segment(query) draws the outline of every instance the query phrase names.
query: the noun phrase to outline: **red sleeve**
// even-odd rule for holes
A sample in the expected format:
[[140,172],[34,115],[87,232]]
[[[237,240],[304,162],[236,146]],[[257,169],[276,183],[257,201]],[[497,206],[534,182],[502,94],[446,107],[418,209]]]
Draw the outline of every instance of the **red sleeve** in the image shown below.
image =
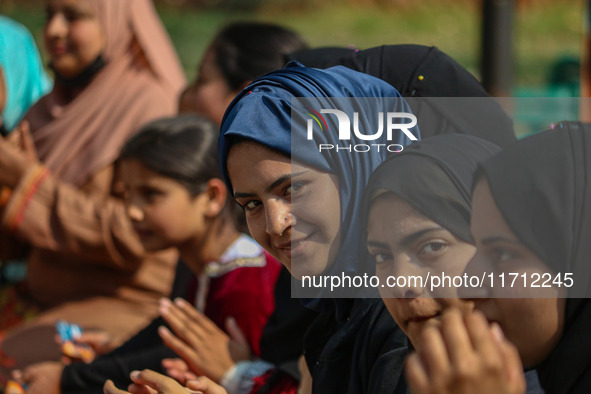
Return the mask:
[[[299,382],[292,377],[287,374],[282,374],[280,378],[273,382],[272,387],[268,388],[264,393],[273,394],[296,394],[299,387]],[[272,378],[276,371],[272,369],[268,371],[264,374],[253,379],[254,384],[249,394],[255,394],[259,392]]]
[[255,356],[260,356],[260,340],[264,326],[275,308],[274,295],[274,287],[282,266],[272,257],[265,252],[266,262],[265,266],[255,267],[243,267],[237,268],[220,277],[211,279],[205,313],[213,321],[221,328],[225,330],[225,321],[227,317],[234,317],[246,337]]

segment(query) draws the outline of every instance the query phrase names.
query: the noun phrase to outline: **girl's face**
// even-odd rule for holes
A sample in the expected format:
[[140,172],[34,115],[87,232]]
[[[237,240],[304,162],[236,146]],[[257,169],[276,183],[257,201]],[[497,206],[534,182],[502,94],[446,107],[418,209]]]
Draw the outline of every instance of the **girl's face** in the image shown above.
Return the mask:
[[[518,239],[509,227],[495,203],[487,181],[482,178],[476,185],[473,196],[473,214],[471,224],[471,230],[477,245],[477,252],[467,268],[473,273],[484,272],[493,273],[496,281],[487,290],[489,298],[474,299],[476,309],[481,310],[490,322],[498,322],[506,336],[518,349],[524,365],[533,366],[544,360],[555,346],[562,335],[566,300],[560,290],[555,288],[545,289],[544,298],[523,298],[535,295],[539,297],[540,293],[532,293],[532,289],[523,286],[521,281],[513,287],[509,287],[510,278],[516,273],[520,281],[523,273],[529,281],[533,275],[552,272],[544,262]],[[505,273],[505,287],[501,288],[498,277]],[[506,298],[508,294],[516,298]]]
[[43,33],[45,46],[48,52],[53,68],[61,75],[67,78],[71,78],[78,75],[98,57],[105,47],[106,41],[103,30],[90,3],[83,0],[47,0],[46,19]]
[[206,226],[204,212],[207,199],[204,192],[193,197],[184,186],[172,179],[151,171],[135,158],[121,161],[120,170],[122,181],[125,185],[127,211],[133,223],[134,228],[147,251],[156,251],[171,247],[181,247],[185,244],[193,243],[196,238],[203,239]]
[[336,258],[340,245],[340,204],[338,182],[335,176],[292,163],[288,157],[255,142],[243,142],[231,148],[228,156],[227,165],[236,200],[244,209],[248,227],[255,240],[288,268],[293,276],[299,279],[305,275],[317,275],[323,272]]
[[238,92],[231,89],[218,67],[215,60],[215,54],[211,46],[205,54],[199,67],[197,79],[184,89],[179,100],[179,113],[196,113],[206,117],[219,126],[222,122],[223,116],[227,107]]
[[[467,313],[473,310],[473,302],[459,299],[455,290],[449,288],[432,294],[427,287],[421,287],[419,281],[412,281],[409,277],[416,276],[426,278],[428,271],[431,276],[445,274],[450,276],[461,275],[476,249],[473,245],[458,238],[440,225],[421,214],[401,198],[391,193],[386,193],[373,200],[368,219],[368,249],[376,264],[376,273],[384,287],[379,287],[380,294],[388,310],[416,348],[421,346],[420,333],[427,326],[439,326],[442,312],[447,308],[454,306]],[[396,287],[387,285],[387,281],[394,277],[407,278],[406,284],[399,281]]]

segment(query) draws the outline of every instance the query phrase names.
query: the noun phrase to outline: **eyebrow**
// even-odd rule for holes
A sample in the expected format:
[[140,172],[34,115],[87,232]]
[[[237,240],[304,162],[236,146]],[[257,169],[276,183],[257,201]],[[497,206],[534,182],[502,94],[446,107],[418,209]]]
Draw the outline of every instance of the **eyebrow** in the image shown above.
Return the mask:
[[501,242],[506,243],[518,245],[523,245],[519,241],[507,238],[500,236],[492,236],[490,237],[485,238],[480,242],[484,245],[489,245],[495,243]]
[[[407,246],[415,241],[427,233],[445,230],[447,230],[442,227],[438,226],[438,227],[427,228],[422,230],[420,230],[405,237],[401,241],[399,246],[403,247]],[[371,246],[379,248],[387,249],[390,247],[385,243],[369,240],[367,242],[367,246]]]
[[[265,189],[264,193],[270,193],[273,189],[287,181],[299,176],[307,172],[308,171],[302,171],[297,173],[292,173],[281,176],[278,178],[267,187]],[[255,193],[248,193],[234,192],[234,198],[239,198],[252,197],[256,195]]]

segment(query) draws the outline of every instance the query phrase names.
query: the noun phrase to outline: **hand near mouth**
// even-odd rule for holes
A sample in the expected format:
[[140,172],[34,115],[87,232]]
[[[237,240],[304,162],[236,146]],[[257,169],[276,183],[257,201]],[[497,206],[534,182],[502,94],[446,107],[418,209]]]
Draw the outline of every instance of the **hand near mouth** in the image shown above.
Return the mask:
[[525,393],[526,387],[522,364],[517,349],[505,338],[499,325],[494,323],[490,326],[483,314],[477,311],[463,316],[458,309],[452,309],[442,314],[440,328],[426,326],[421,336],[422,346],[418,351],[410,355],[406,364],[406,376],[413,394],[467,394],[477,392],[481,394],[518,394]]

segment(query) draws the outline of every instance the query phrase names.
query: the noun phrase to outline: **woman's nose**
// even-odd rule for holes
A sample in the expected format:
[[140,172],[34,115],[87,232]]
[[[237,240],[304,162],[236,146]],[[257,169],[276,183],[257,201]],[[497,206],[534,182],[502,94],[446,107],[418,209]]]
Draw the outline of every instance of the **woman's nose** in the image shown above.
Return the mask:
[[393,273],[396,285],[393,290],[397,297],[402,298],[417,298],[425,295],[424,270],[418,266],[406,255],[395,256],[395,258]]
[[45,33],[48,38],[58,38],[65,37],[67,34],[68,27],[66,19],[62,13],[56,13],[50,16],[46,22]]
[[135,222],[139,222],[143,221],[144,217],[143,211],[140,207],[135,204],[131,203],[127,203],[127,213],[131,220]]
[[266,231],[269,235],[282,236],[293,224],[294,219],[291,213],[291,205],[285,201],[279,200],[271,200],[267,202],[266,217]]

